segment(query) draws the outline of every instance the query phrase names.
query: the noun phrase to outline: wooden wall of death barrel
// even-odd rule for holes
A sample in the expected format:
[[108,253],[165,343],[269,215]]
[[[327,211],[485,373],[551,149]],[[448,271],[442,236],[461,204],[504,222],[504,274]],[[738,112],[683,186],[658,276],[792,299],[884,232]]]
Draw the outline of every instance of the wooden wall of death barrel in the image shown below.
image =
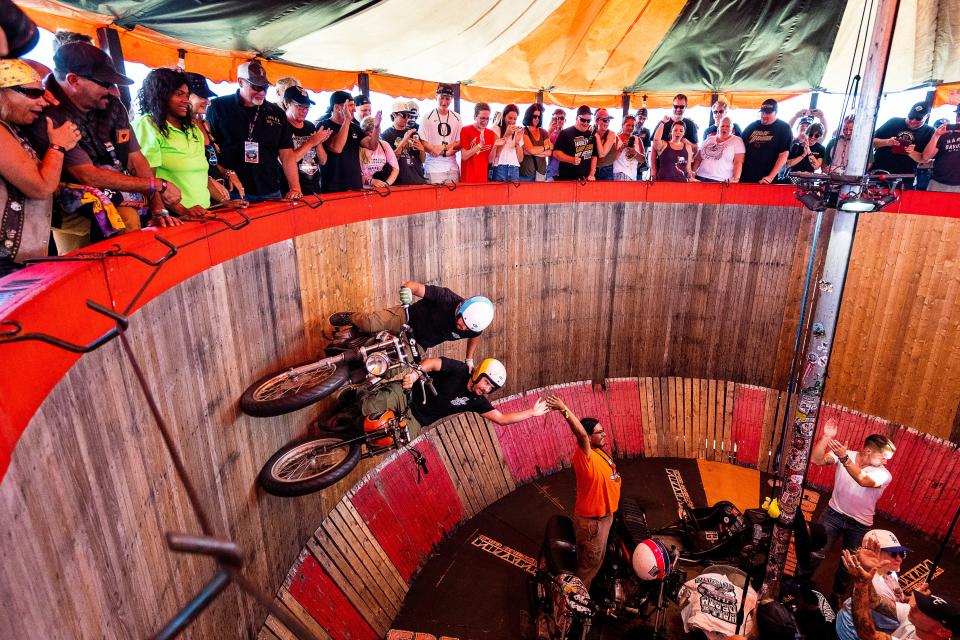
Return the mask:
[[[498,320],[485,337],[480,354],[502,357],[509,369],[508,392],[574,380],[629,376],[684,376],[774,387],[785,384],[813,218],[796,207],[699,204],[571,202],[504,207],[478,207],[372,220],[316,231],[261,248],[204,271],[159,295],[134,315],[128,336],[171,425],[218,534],[235,539],[249,555],[249,577],[267,592],[274,592],[307,538],[340,497],[371,465],[366,463],[335,488],[302,499],[283,501],[259,493],[254,482],[259,466],[281,445],[305,433],[322,406],[277,419],[255,420],[239,414],[235,401],[248,383],[264,373],[318,352],[327,315],[332,311],[393,304],[398,284],[408,278],[442,283],[462,293],[484,293],[500,304]],[[0,488],[0,533],[5,571],[0,574],[0,596],[9,607],[0,621],[0,637],[144,637],[174,613],[213,573],[211,561],[168,553],[162,532],[199,530],[118,344],[112,343],[80,359],[47,398],[22,435]],[[264,612],[233,590],[200,616],[191,637],[253,637]],[[927,248],[955,222],[903,216],[895,219],[925,239]],[[901,299],[924,315],[926,288],[905,286]],[[938,398],[959,384],[945,376],[926,387]],[[910,263],[902,264],[893,281],[911,282]],[[948,333],[936,346],[955,345],[960,332]],[[462,344],[444,350],[461,356]]]

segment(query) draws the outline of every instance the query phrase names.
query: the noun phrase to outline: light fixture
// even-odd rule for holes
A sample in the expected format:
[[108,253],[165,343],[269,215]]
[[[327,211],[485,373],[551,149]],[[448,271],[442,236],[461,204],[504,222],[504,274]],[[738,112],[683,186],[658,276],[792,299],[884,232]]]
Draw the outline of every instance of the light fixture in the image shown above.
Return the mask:
[[796,186],[795,196],[810,211],[823,211],[830,208],[834,208],[847,212],[876,212],[899,200],[902,180],[914,176],[879,173],[861,176],[839,175],[804,172],[790,172],[789,177]]

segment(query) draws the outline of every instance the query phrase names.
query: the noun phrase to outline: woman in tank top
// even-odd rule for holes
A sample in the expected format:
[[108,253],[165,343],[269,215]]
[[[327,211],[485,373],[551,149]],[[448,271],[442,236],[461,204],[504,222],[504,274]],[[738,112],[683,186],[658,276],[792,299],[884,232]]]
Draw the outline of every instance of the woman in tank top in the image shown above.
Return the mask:
[[685,126],[681,120],[673,123],[671,127],[671,136],[669,141],[656,140],[657,162],[651,169],[651,179],[657,181],[694,182],[697,181],[693,174],[692,161],[693,152],[691,143],[684,138]]
[[524,130],[523,147],[524,154],[520,167],[520,181],[544,181],[546,177],[547,163],[552,153],[552,145],[548,132],[541,127],[544,109],[542,104],[534,103],[526,110],[523,119]]
[[519,181],[519,174],[520,164],[523,158],[523,138],[524,127],[516,125],[519,112],[517,105],[507,104],[502,113],[500,125],[493,128],[499,137],[491,150],[490,160],[492,167],[492,181],[513,182]]

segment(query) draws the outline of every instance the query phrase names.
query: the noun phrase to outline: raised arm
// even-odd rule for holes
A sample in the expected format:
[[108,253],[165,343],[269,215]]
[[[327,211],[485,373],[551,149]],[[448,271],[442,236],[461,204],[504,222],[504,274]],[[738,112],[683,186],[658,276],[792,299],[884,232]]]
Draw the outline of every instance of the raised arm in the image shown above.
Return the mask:
[[824,425],[820,439],[815,442],[810,458],[810,462],[819,466],[824,466],[833,464],[836,461],[828,451],[829,443],[837,436],[837,424],[835,420],[829,418]]
[[552,395],[547,398],[546,405],[549,409],[556,410],[562,414],[577,442],[577,444],[583,453],[589,454],[591,449],[590,438],[585,429],[577,417],[571,412],[562,399],[557,396]]
[[864,488],[875,488],[881,486],[875,480],[865,473],[858,463],[849,457],[846,445],[834,439],[828,443],[831,452],[838,460],[854,481]]
[[525,410],[507,413],[503,413],[496,409],[480,414],[485,418],[499,425],[504,426],[516,423],[534,417],[544,415],[548,410],[546,405],[542,399],[538,398],[535,402],[533,406]]

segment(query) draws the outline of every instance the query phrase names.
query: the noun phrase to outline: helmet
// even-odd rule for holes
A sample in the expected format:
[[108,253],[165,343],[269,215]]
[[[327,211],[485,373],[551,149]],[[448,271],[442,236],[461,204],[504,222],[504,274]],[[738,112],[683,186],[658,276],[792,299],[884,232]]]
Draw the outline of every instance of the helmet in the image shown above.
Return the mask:
[[643,580],[663,580],[670,574],[672,560],[669,552],[663,543],[655,539],[646,539],[638,544],[632,555],[632,567],[639,578]]
[[494,386],[497,389],[501,388],[505,382],[507,377],[504,365],[498,360],[491,358],[487,358],[478,366],[474,370],[471,379],[474,383],[478,382],[481,377],[486,377]]
[[[363,425],[364,433],[366,434],[391,427],[391,422],[395,419],[395,415],[392,410],[388,410],[378,415],[365,417]],[[388,435],[373,440],[371,444],[378,447],[389,446],[392,442],[392,437]]]
[[465,300],[457,307],[456,314],[457,317],[462,317],[468,329],[475,332],[482,332],[492,322],[494,315],[494,304],[487,298],[483,296],[474,296]]

